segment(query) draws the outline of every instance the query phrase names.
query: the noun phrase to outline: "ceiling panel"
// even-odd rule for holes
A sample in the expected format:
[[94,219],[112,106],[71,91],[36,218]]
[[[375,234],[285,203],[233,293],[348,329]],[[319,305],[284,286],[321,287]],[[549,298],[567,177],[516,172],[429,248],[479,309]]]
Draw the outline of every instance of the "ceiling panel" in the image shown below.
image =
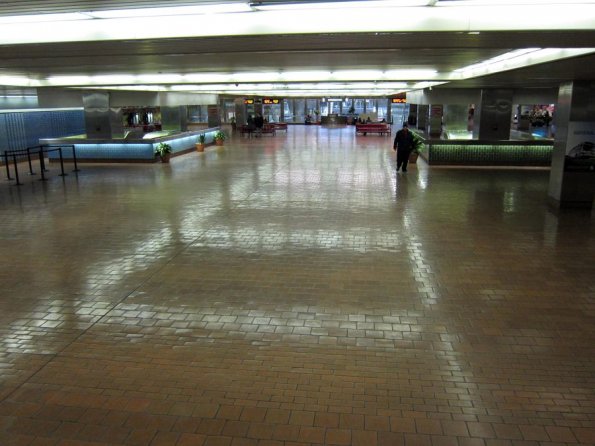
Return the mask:
[[[0,2],[0,16],[22,15],[60,13],[87,11],[98,11],[120,9],[136,9],[162,7],[187,6],[191,6],[201,4],[209,4],[220,3],[220,0],[182,0],[162,1],[140,0],[25,0],[7,1]],[[226,3],[246,3],[245,0],[225,0]]]
[[[432,68],[444,73],[485,60],[518,48],[539,47],[584,47],[595,48],[595,29],[574,31],[547,31],[483,32],[479,34],[460,32],[414,32],[312,34],[302,35],[201,37],[162,39],[11,45],[0,45],[0,74],[25,75],[40,79],[52,75],[97,75],[126,73],[134,74],[222,72],[243,72],[281,70],[327,70],[364,69]],[[587,57],[448,84],[449,87],[516,86],[555,86],[569,78],[586,79],[595,77],[591,72],[595,61]],[[73,0],[0,1],[0,15],[30,14],[168,6],[182,6],[213,3],[218,1],[187,1],[105,0],[99,1]]]

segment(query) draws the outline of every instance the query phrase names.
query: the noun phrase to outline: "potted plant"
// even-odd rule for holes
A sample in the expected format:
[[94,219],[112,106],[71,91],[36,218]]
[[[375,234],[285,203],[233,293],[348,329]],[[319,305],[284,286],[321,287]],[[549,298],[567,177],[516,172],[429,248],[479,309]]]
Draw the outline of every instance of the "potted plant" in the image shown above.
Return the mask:
[[195,144],[197,152],[204,152],[205,144],[205,140],[206,138],[204,134],[200,134],[198,137],[198,142]]
[[414,143],[413,148],[413,149],[410,154],[409,159],[409,163],[415,164],[419,155],[419,153],[423,150],[424,146],[424,142],[420,136],[413,132],[412,133]]
[[220,130],[219,130],[215,133],[214,138],[215,144],[219,146],[222,146],[224,141],[226,138],[226,136],[224,132]]
[[162,163],[168,163],[171,155],[172,149],[172,147],[168,144],[163,142],[158,144],[155,150],[155,155],[158,155],[161,159]]

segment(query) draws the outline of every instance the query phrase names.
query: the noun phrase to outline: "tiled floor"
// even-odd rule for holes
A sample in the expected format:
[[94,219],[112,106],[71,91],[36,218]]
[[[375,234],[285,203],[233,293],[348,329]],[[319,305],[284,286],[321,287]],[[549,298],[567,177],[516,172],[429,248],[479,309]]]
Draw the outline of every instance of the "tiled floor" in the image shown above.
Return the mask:
[[547,205],[548,170],[430,168],[423,163],[395,176],[391,138],[377,136],[353,137],[353,130],[299,126],[261,139],[230,139],[224,147],[177,157],[168,165],[83,165],[80,175],[58,178],[55,166],[47,184],[26,176],[22,187],[0,182],[0,445],[324,445],[519,446],[595,444],[595,219],[585,211],[550,212]]

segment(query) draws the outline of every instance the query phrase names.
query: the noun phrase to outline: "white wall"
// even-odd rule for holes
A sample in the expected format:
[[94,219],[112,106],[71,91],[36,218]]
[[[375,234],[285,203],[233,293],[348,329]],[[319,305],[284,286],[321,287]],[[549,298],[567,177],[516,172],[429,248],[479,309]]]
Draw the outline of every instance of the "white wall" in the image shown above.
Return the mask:
[[[99,90],[102,92],[109,92],[110,96],[110,107],[138,106],[169,106],[192,105],[206,105],[218,103],[218,95],[212,94],[203,94],[168,92],[134,91],[112,90]],[[37,88],[38,106],[44,108],[82,107],[83,103],[82,98],[84,93],[92,90],[73,89],[61,88]]]
[[218,95],[214,94],[177,93],[167,92],[160,92],[159,97],[160,105],[165,106],[197,105],[203,105],[218,104]]
[[[481,98],[481,89],[434,88],[430,91],[429,89],[419,90],[407,93],[407,102],[415,104],[480,104]],[[534,89],[519,89],[513,91],[513,104],[553,104],[557,103],[558,93],[558,88],[550,89],[536,88]]]

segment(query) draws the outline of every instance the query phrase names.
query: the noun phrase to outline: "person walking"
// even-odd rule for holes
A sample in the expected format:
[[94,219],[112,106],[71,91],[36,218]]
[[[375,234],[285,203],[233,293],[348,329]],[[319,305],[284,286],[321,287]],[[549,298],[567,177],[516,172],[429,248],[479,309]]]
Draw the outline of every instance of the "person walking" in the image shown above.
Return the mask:
[[256,130],[256,136],[258,136],[262,134],[262,132],[264,124],[264,119],[260,113],[257,113],[255,118],[254,119],[254,123]]
[[402,129],[398,131],[394,139],[393,148],[396,152],[396,171],[398,172],[401,167],[403,172],[407,172],[407,167],[410,154],[414,147],[414,139],[413,134],[409,131],[408,126],[405,122]]

